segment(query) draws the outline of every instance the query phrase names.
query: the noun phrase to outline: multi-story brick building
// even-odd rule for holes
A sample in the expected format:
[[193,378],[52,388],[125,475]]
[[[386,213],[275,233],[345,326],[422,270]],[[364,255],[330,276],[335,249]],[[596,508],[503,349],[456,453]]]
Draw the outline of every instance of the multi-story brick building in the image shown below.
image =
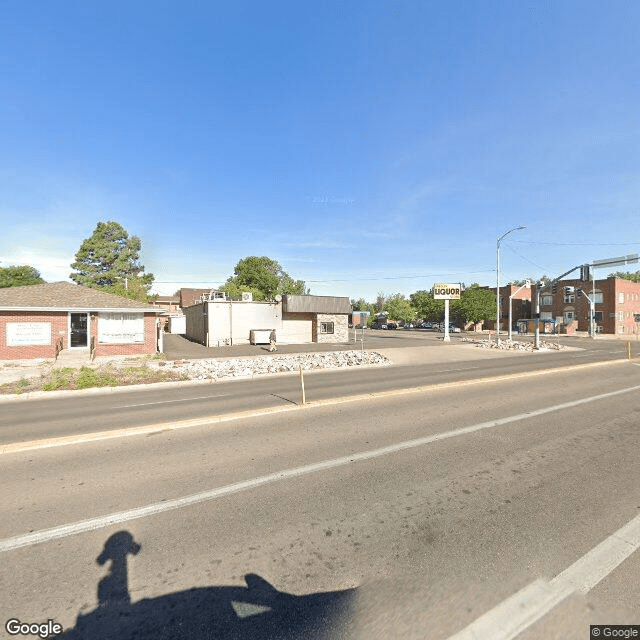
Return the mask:
[[[557,324],[569,325],[577,321],[577,331],[589,331],[590,300],[585,295],[578,295],[578,288],[595,300],[595,323],[599,333],[634,336],[640,331],[640,323],[636,323],[636,317],[640,312],[640,284],[612,276],[606,279],[586,282],[576,279],[558,281],[555,295],[548,287],[541,289],[540,304],[540,320],[555,320]],[[533,305],[535,310],[535,286],[532,292]]]
[[[499,288],[500,312],[500,328],[502,332],[508,330],[509,312],[509,299],[513,294],[512,305],[512,322],[515,324],[518,320],[530,318],[532,311],[532,289],[530,286],[521,288],[517,285],[506,285]],[[495,316],[486,321],[483,325],[484,329],[495,330]],[[487,286],[482,288],[493,292],[495,297],[496,288]]]

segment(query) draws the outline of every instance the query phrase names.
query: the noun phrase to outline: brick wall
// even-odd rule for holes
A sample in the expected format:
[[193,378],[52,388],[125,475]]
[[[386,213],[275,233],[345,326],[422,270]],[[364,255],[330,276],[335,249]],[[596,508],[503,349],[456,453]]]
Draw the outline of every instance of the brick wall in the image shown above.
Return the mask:
[[[0,315],[0,360],[12,360],[42,358],[53,359],[55,355],[55,343],[57,338],[63,337],[63,349],[69,348],[69,316],[67,312],[12,312],[2,311]],[[90,313],[89,337],[95,337],[96,347],[96,356],[153,354],[157,352],[156,314],[145,314],[144,326],[145,334],[145,342],[138,344],[99,344],[97,337],[97,313]],[[51,324],[51,340],[49,345],[36,345],[8,346],[6,325],[13,322],[46,322]]]
[[[55,358],[55,342],[58,337],[63,337],[65,349],[68,345],[68,314],[64,312],[36,312],[0,311],[0,360],[11,360],[41,358]],[[24,323],[31,322],[46,322],[51,324],[51,343],[46,345],[7,346],[7,333],[6,324],[14,322]]]
[[[596,325],[602,327],[602,333],[620,335],[635,335],[638,331],[638,326],[635,322],[634,313],[640,313],[640,284],[613,277],[595,281],[595,290],[602,294],[602,302],[597,302],[594,307],[597,316]],[[554,318],[559,317],[565,317],[566,311],[573,311],[578,331],[588,331],[590,306],[589,301],[585,296],[575,296],[573,302],[565,301],[564,287],[569,286],[582,289],[591,297],[593,290],[593,283],[574,280],[562,280],[558,285],[557,292],[552,298],[551,304],[541,304],[540,309],[541,313],[550,312]],[[549,289],[545,289],[542,293],[543,297],[551,295]],[[624,295],[621,303],[620,294]]]
[[613,319],[615,333],[618,335],[625,335],[630,336],[638,334],[640,326],[634,319],[634,314],[640,314],[640,284],[622,279],[616,279],[614,293],[616,303],[615,316]]

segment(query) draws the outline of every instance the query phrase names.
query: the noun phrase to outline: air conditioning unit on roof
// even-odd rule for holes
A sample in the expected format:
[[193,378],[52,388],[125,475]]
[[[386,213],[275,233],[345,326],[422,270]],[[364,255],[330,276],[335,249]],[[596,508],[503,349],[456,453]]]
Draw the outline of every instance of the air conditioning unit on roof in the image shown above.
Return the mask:
[[253,301],[253,297],[251,292],[243,292],[241,295],[241,297],[242,301],[249,302]]

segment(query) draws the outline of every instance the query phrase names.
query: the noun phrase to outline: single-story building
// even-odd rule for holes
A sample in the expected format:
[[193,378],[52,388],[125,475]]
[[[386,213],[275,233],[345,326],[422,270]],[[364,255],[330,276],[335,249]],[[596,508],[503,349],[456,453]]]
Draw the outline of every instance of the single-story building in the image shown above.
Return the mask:
[[84,351],[93,356],[154,354],[158,349],[158,316],[165,312],[161,309],[144,303],[68,282],[57,282],[0,289],[0,360],[9,360],[39,358],[55,358],[60,351]]
[[183,309],[186,320],[186,336],[206,346],[220,346],[268,342],[268,334],[275,329],[277,342],[283,344],[325,343],[345,343],[349,342],[348,329],[348,319],[352,307],[348,297],[300,295],[276,296],[280,299],[266,302],[219,300],[203,301]]

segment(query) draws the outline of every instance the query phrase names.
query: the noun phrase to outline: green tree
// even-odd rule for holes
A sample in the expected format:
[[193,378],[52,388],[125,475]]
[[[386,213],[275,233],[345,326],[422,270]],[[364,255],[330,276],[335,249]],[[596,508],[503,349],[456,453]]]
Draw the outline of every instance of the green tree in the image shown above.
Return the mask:
[[242,293],[247,292],[252,293],[254,301],[261,301],[265,300],[265,296],[263,292],[255,287],[241,286],[232,281],[226,281],[228,282],[219,289],[227,295],[228,299],[241,299]]
[[149,295],[147,286],[138,278],[135,277],[131,278],[126,278],[125,282],[99,288],[108,293],[144,302],[152,302],[158,297],[157,294],[153,295]]
[[383,306],[383,311],[387,311],[389,319],[399,321],[410,322],[416,319],[416,312],[408,300],[402,294],[398,293],[388,297]]
[[376,312],[376,308],[375,304],[367,302],[363,297],[358,299],[351,299],[351,306],[354,311],[368,311],[372,316]]
[[0,268],[0,288],[31,285],[36,284],[41,284],[45,282],[42,278],[40,272],[34,267],[26,265],[12,266]]
[[612,274],[611,273],[609,277],[613,276],[617,278],[623,279],[635,282],[640,282],[640,270],[635,272],[617,272]]
[[444,310],[444,301],[434,299],[431,291],[421,290],[410,295],[410,302],[419,317],[423,320],[439,320]]
[[496,315],[496,303],[495,292],[490,290],[480,288],[478,284],[473,284],[462,292],[460,300],[456,302],[456,306],[452,305],[452,311],[456,313],[467,322],[478,323]]
[[92,235],[84,241],[75,256],[75,261],[71,266],[74,271],[70,276],[76,283],[95,288],[110,288],[124,286],[125,291],[129,290],[129,284],[142,295],[138,289],[143,288],[146,295],[154,280],[153,274],[144,274],[144,265],[139,263],[139,253],[141,249],[141,240],[136,236],[129,236],[128,232],[119,224],[112,221],[98,223]]
[[234,276],[229,278],[222,289],[226,291],[227,285],[234,285],[242,292],[256,290],[262,294],[262,299],[270,300],[277,294],[294,294],[301,295],[309,293],[303,280],[295,280],[286,272],[278,262],[265,256],[260,257],[250,256],[239,261],[234,270]]

